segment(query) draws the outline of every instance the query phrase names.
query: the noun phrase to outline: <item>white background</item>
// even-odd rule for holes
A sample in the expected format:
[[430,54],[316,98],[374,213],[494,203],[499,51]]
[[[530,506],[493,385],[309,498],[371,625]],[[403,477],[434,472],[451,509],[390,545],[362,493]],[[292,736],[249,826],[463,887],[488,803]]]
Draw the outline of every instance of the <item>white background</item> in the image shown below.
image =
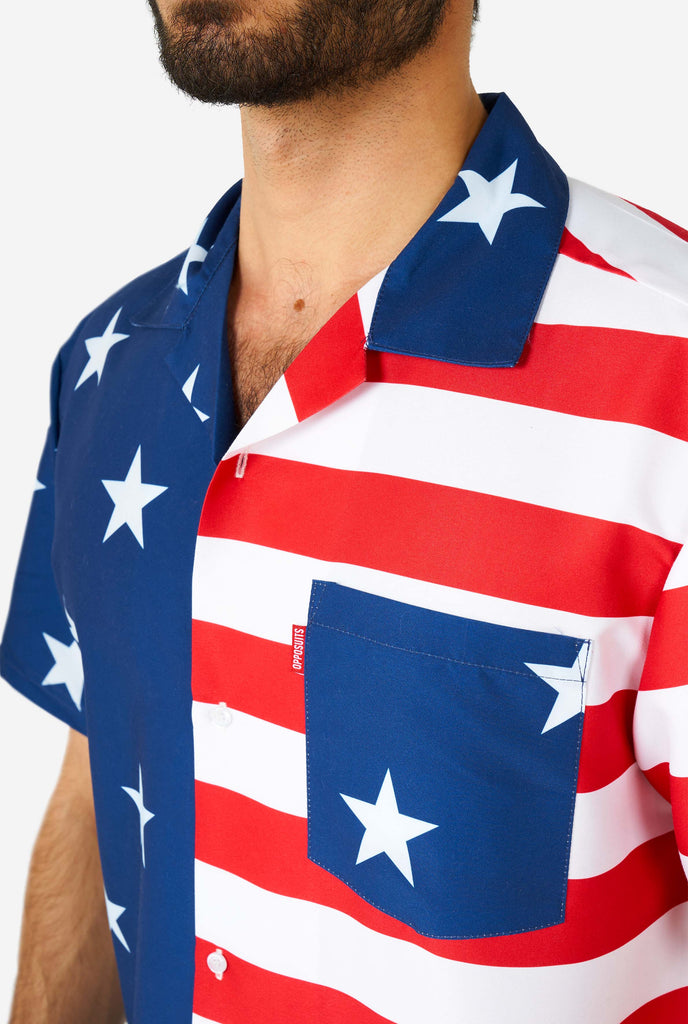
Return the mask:
[[[49,369],[53,356],[84,314],[126,281],[186,248],[213,202],[242,174],[238,109],[207,108],[184,98],[167,83],[159,64],[146,0],[34,0],[3,10],[2,113],[2,327],[0,337],[0,457],[2,525],[0,540],[0,624],[4,622],[17,556],[47,422]],[[473,79],[479,91],[507,91],[544,145],[567,172],[688,225],[685,40],[688,23],[685,0],[656,0],[650,5],[629,5],[627,0],[485,0],[473,47]],[[3,834],[0,880],[0,1022],[8,1019],[15,972],[24,887],[31,849],[63,756],[67,728],[0,682],[0,818]]]

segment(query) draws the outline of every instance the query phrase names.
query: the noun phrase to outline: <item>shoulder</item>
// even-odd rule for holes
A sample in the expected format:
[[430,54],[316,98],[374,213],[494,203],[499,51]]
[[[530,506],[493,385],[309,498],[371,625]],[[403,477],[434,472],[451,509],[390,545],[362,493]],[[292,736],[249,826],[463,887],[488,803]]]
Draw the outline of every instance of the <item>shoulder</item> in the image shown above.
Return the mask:
[[123,285],[87,313],[80,322],[73,334],[63,346],[63,354],[68,355],[75,342],[93,334],[100,335],[115,314],[119,313],[117,328],[138,326],[139,318],[157,305],[164,306],[174,293],[187,249],[166,262],[145,272]]
[[155,344],[154,334],[149,334],[148,344],[144,344],[146,332],[138,329],[138,318],[144,312],[158,307],[165,308],[176,291],[179,275],[186,255],[186,251],[138,276],[119,288],[86,314],[69,337],[61,346],[53,359],[50,382],[51,421],[56,424],[64,420],[75,392],[92,376],[99,382],[111,348],[119,342],[136,334],[139,344],[136,349],[150,351],[150,344]]
[[633,202],[574,178],[569,178],[570,198],[566,223],[558,254],[538,318],[545,321],[626,329],[656,334],[669,334],[688,339],[688,231],[664,217]]
[[567,226],[572,235],[585,242],[596,252],[607,257],[611,263],[630,274],[636,282],[684,303],[688,302],[688,230],[673,223],[662,215],[630,201],[575,179],[569,179],[570,191],[570,203]]

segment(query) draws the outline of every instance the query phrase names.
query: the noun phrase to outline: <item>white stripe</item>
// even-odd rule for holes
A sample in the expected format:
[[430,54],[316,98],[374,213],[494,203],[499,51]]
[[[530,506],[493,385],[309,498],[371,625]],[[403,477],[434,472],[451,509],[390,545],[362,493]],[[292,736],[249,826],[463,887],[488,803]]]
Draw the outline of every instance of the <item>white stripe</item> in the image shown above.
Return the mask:
[[600,327],[688,338],[688,304],[635,281],[559,254],[557,258],[535,319],[537,323]]
[[638,763],[644,771],[666,762],[670,764],[670,772],[675,777],[688,778],[688,685],[677,685],[667,689],[641,690],[638,695],[634,717],[634,743]]
[[652,622],[652,618],[639,616],[614,619],[590,619],[590,637],[594,638],[591,650],[586,688],[586,707],[604,704],[619,690],[638,690],[644,665]]
[[[303,818],[307,817],[307,795],[305,738],[302,734],[234,710],[232,724],[225,727],[213,723],[209,715],[214,706],[194,701],[193,714],[196,779],[237,792],[276,810]],[[577,794],[573,824],[569,878],[587,878],[604,873],[619,863],[640,844],[672,830],[671,808],[644,777],[635,763],[614,782],[598,790]]]
[[661,993],[688,984],[688,903],[673,909],[624,946],[601,957],[575,964],[537,968],[508,968],[466,964],[439,957],[414,944],[377,933],[339,911],[301,900],[270,893],[236,876],[196,860],[196,934],[231,953],[240,958],[263,969],[345,993],[396,1024],[457,1024],[465,1021],[519,1024],[569,1024],[617,1024],[638,1007]]
[[680,859],[685,873],[688,878],[688,855],[680,854]]
[[192,1016],[192,1024],[221,1024],[221,1022],[217,1022],[205,1017],[203,1017],[195,1013]]
[[619,689],[638,689],[652,619],[646,617],[596,618],[514,602],[355,565],[329,562],[244,542],[199,536],[196,545],[193,580],[193,617],[266,639],[291,645],[293,623],[306,623],[313,579],[324,579],[366,592],[437,611],[496,624],[593,640],[586,698],[588,705],[605,703]]
[[386,267],[377,274],[360,289],[357,294],[361,316],[364,328],[366,340],[370,332],[372,319],[381,285],[384,278],[389,267]]
[[413,385],[369,382],[361,384],[348,398],[303,421],[298,428],[252,446],[252,450],[266,455],[345,470],[392,475],[501,497],[637,527],[680,542],[688,533],[688,513],[681,486],[688,477],[688,443],[636,424],[597,420],[488,398]]
[[286,377],[282,374],[241,430],[223,457],[224,461],[239,452],[244,451],[254,444],[282,431],[287,430],[298,422],[292,399],[287,386]]
[[570,203],[567,221],[567,228],[594,253],[599,254],[612,265],[629,273],[635,278],[660,292],[665,292],[686,304],[688,300],[688,244],[655,220],[628,202],[581,181],[570,179]]
[[665,590],[677,589],[688,585],[688,549],[685,544],[685,538],[684,543],[670,570],[664,585]]
[[633,763],[624,774],[610,784],[596,791],[578,794],[576,799],[569,870],[569,879],[589,878],[610,870],[618,864],[640,844],[671,831],[673,827],[671,807],[646,779],[637,765]]
[[193,701],[192,705],[195,775],[195,779],[239,793],[278,811],[303,817],[307,814],[306,765],[305,735],[270,723],[231,708],[231,724],[225,725],[219,724],[212,718],[216,705]]

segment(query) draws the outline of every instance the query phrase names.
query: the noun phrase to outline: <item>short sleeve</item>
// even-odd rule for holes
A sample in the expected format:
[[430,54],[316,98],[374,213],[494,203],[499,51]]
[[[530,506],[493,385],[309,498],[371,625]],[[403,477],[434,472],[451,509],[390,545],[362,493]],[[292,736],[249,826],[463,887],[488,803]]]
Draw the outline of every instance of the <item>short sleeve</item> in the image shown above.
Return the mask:
[[37,477],[15,576],[8,615],[0,649],[0,675],[16,689],[38,705],[81,733],[87,734],[82,702],[84,681],[81,654],[76,631],[57,589],[51,561],[54,526],[55,496],[54,488],[56,451],[58,446],[61,367],[61,352],[53,362],[50,380],[50,423],[38,468]]
[[633,735],[637,763],[651,783],[671,804],[675,836],[684,868],[688,875],[688,546],[684,546],[675,561],[656,609],[634,714]]

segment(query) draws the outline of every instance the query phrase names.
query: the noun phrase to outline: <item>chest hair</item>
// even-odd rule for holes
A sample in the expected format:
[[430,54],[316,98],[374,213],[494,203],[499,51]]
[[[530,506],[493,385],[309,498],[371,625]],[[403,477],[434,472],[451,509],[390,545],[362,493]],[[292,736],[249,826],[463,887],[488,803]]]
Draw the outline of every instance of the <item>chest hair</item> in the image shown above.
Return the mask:
[[290,336],[279,335],[273,339],[258,338],[255,333],[229,327],[228,334],[236,422],[239,429],[245,424],[277,381],[306,345],[311,333],[302,330]]

